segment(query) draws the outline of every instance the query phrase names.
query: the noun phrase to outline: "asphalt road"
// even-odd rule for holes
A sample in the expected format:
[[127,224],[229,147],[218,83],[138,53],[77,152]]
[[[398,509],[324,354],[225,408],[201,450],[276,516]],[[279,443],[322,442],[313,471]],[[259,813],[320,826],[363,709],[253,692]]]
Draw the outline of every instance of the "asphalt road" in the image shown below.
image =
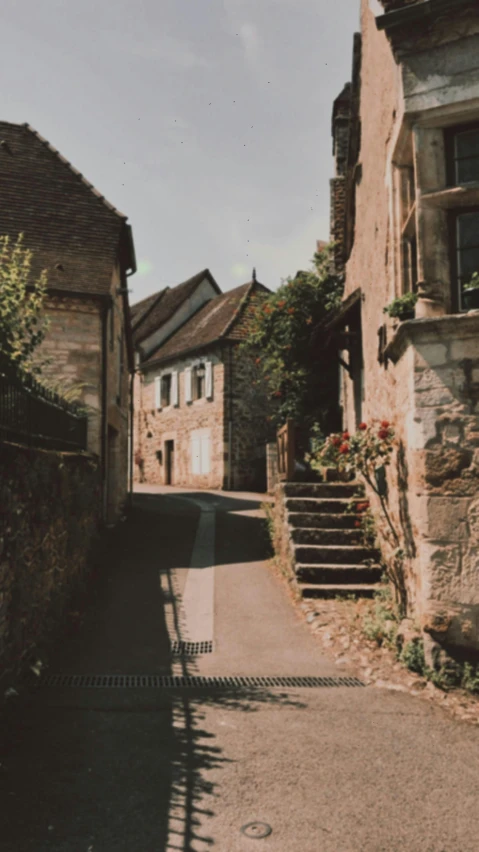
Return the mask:
[[[146,674],[238,678],[220,689],[202,685],[192,688],[44,688],[17,700],[3,731],[0,773],[0,851],[7,852],[198,852],[202,850],[300,852],[473,852],[479,848],[479,732],[406,694],[388,693],[369,687],[250,686],[249,676],[341,677],[343,672],[324,656],[265,562],[267,542],[260,510],[261,496],[171,492],[137,494],[134,513],[115,536],[99,588],[80,632],[60,643],[51,663],[51,672],[74,674]],[[201,641],[213,641],[213,652],[189,659],[173,659],[169,651],[170,641]],[[240,829],[250,823],[270,825],[268,837],[247,837]]]

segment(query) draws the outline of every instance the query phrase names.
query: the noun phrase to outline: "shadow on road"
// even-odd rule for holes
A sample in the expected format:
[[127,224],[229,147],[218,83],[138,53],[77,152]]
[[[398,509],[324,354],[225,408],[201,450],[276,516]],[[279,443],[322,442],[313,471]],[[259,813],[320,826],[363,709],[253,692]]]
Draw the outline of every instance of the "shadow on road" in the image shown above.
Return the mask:
[[[304,706],[291,695],[265,689],[235,689],[219,690],[40,689],[12,702],[2,737],[0,787],[4,813],[1,848],[5,852],[135,852],[141,850],[194,852],[215,845],[214,833],[208,827],[215,815],[211,805],[221,790],[221,770],[230,760],[224,755],[206,721],[204,712],[211,707],[253,713],[266,704]],[[163,573],[173,611],[181,630],[180,617],[173,583],[174,569],[188,565],[199,513],[184,500],[138,495],[130,518],[113,536],[103,574],[80,631],[59,646],[51,662],[51,672],[151,673],[196,675],[195,658],[171,658],[165,615],[165,601],[159,577]],[[239,547],[246,555],[257,549],[251,531],[260,529],[257,518],[238,516],[245,542]],[[222,497],[219,512],[233,512],[238,500]]]

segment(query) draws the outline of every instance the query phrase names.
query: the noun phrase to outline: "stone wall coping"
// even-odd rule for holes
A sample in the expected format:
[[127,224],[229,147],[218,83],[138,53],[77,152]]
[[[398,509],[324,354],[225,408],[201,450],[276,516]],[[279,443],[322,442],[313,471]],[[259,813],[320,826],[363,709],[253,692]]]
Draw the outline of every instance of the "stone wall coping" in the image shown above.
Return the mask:
[[401,322],[394,336],[386,348],[384,354],[386,358],[396,364],[405,353],[410,345],[426,342],[448,343],[456,338],[460,340],[471,337],[477,337],[479,333],[479,311],[472,311],[468,313],[455,314],[439,317],[408,320]]
[[29,455],[35,454],[53,457],[59,457],[67,459],[79,459],[99,464],[99,456],[91,451],[84,451],[80,450],[76,451],[51,449],[46,447],[35,447],[9,441],[0,441],[0,454],[3,449],[11,448],[14,450]]

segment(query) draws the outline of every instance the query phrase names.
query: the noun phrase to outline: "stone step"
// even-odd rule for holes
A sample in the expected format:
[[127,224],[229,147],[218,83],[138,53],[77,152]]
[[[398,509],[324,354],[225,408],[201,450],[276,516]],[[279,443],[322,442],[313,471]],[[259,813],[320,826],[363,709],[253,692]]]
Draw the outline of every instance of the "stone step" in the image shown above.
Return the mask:
[[289,482],[284,484],[284,492],[287,497],[298,498],[302,497],[333,498],[348,498],[357,497],[359,498],[364,496],[364,484],[357,482],[344,483],[338,482],[319,483],[303,482]]
[[304,528],[291,528],[291,539],[295,544],[330,545],[344,546],[351,545],[359,545],[361,542],[361,529],[346,529]]
[[348,564],[359,564],[367,560],[377,560],[379,556],[378,552],[366,547],[357,545],[348,546],[326,545],[306,545],[299,544],[293,545],[295,554],[295,564],[337,564],[341,563]]
[[332,529],[341,530],[354,528],[357,517],[352,513],[334,514],[318,513],[292,512],[288,514],[288,520],[291,527],[296,528],[312,529],[316,528],[323,529]]
[[297,564],[295,572],[298,581],[302,583],[322,585],[325,584],[341,585],[356,584],[374,584],[380,581],[382,572],[380,565],[367,566],[354,564],[323,564],[319,565],[307,564]]
[[351,595],[358,597],[365,597],[372,598],[381,587],[381,583],[373,584],[361,584],[355,583],[342,585],[332,584],[299,584],[299,590],[303,598],[322,598],[345,597]]
[[350,504],[350,499],[329,499],[308,498],[302,497],[300,498],[287,498],[285,502],[285,507],[288,512],[305,513],[318,513],[337,514],[346,512]]

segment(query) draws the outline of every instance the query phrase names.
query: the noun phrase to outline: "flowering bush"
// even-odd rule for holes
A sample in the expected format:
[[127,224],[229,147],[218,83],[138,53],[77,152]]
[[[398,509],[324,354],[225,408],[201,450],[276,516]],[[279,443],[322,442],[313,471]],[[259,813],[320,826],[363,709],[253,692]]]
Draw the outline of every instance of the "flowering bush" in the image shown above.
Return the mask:
[[376,468],[389,465],[394,446],[394,432],[388,420],[359,424],[357,431],[352,435],[348,432],[329,435],[320,446],[316,448],[309,460],[313,468],[318,469],[329,467],[334,467],[341,471],[361,473],[370,484],[374,482]]

